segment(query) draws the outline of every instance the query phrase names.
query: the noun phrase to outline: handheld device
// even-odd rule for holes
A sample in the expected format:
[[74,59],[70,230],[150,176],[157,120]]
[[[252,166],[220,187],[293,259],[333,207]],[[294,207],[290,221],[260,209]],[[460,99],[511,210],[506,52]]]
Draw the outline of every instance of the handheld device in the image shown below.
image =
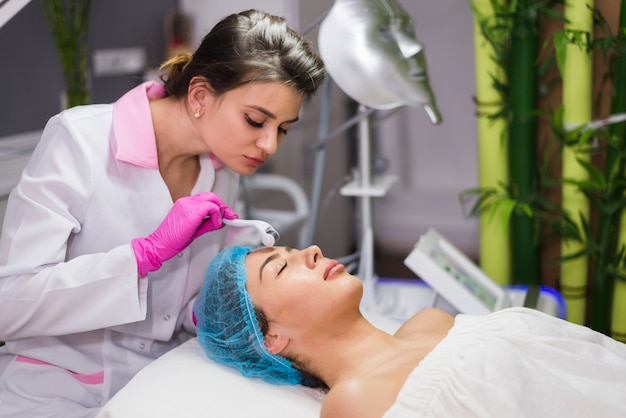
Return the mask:
[[228,219],[223,219],[224,224],[233,227],[254,227],[260,234],[263,245],[268,246],[273,246],[278,240],[280,236],[278,232],[268,223],[264,221],[258,220],[254,220],[236,219],[232,220]]

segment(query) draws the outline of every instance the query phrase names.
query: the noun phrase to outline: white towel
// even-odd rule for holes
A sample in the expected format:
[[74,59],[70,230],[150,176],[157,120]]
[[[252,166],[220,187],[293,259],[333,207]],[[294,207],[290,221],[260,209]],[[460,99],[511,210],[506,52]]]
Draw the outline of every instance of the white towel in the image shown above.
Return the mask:
[[395,403],[385,414],[383,418],[430,417],[495,417],[499,418],[518,417],[603,417],[626,417],[626,345],[585,327],[572,324],[538,311],[524,308],[510,308],[484,316],[459,315],[448,335],[413,371],[402,388]]

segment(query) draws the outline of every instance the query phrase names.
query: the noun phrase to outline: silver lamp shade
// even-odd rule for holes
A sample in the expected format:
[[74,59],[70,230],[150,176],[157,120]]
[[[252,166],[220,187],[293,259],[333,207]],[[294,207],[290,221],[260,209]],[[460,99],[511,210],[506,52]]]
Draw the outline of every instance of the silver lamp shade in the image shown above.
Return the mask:
[[320,26],[318,38],[320,53],[332,78],[345,93],[357,102],[374,109],[390,109],[402,106],[423,107],[434,125],[442,121],[430,86],[423,47],[416,38],[411,17],[395,0],[335,0],[334,4]]

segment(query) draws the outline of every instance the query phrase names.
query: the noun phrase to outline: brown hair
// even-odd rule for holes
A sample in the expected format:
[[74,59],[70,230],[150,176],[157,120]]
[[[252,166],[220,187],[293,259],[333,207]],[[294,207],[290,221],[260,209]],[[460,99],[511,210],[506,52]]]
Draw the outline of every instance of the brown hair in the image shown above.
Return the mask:
[[294,87],[307,98],[314,94],[325,78],[325,68],[322,60],[307,41],[299,33],[288,27],[284,19],[256,10],[250,10],[230,15],[218,23],[204,38],[201,44],[194,53],[177,56],[165,62],[160,68],[165,71],[162,77],[167,95],[177,97],[186,97],[189,84],[194,76],[202,76],[209,82],[216,95],[221,95],[247,82],[254,81],[280,82]]

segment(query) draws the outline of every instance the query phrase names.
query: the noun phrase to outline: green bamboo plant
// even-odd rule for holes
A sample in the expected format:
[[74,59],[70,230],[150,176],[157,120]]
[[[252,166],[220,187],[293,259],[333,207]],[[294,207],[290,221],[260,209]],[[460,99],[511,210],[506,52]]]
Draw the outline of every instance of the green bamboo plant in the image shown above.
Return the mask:
[[[523,202],[530,199],[537,187],[536,163],[536,120],[537,98],[537,75],[536,64],[540,13],[543,3],[535,0],[518,0],[515,9],[511,10],[513,23],[510,38],[510,51],[508,63],[510,116],[509,129],[509,162],[510,188],[515,198]],[[539,284],[540,280],[539,246],[537,217],[530,217],[520,211],[514,211],[511,220],[512,283]]]
[[[477,107],[478,176],[479,187],[485,189],[493,188],[508,182],[507,141],[504,140],[507,130],[506,118],[503,113],[498,111],[502,106],[501,86],[505,85],[506,74],[496,57],[501,57],[503,53],[501,37],[507,38],[509,31],[504,20],[503,24],[496,22],[500,14],[495,11],[503,6],[505,0],[473,0],[475,60],[476,88],[475,102]],[[497,282],[504,285],[510,283],[510,256],[508,227],[500,220],[494,221],[495,216],[507,216],[501,213],[497,215],[484,213],[479,215],[479,248],[481,268]]]
[[[555,33],[555,45],[563,87],[562,99],[563,107],[563,127],[569,130],[588,124],[592,119],[592,51],[591,46],[593,34],[593,0],[566,2],[565,9],[566,22],[563,30]],[[586,285],[588,281],[588,271],[589,263],[588,256],[584,254],[584,241],[572,240],[562,237],[561,242],[562,261],[560,265],[561,286],[567,303],[569,321],[581,324],[585,323],[586,302]],[[586,143],[580,143],[578,147],[566,146],[562,148],[562,177],[572,181],[564,181],[561,190],[562,200],[561,204],[565,211],[574,215],[580,229],[590,222],[590,203],[578,185],[589,179],[588,168],[590,155],[584,152],[575,152],[581,147],[585,147]],[[577,257],[568,257],[573,253]]]
[[[622,256],[626,247],[626,210],[617,210],[601,216],[599,224],[600,237],[609,236],[615,233],[614,225],[619,224],[616,243],[607,239],[603,242],[615,244],[614,248],[606,248],[607,252],[612,250],[618,266],[613,288],[613,299],[609,301],[610,295],[606,295],[607,299],[603,302],[612,304],[612,313],[610,321],[610,333],[614,338],[626,343],[626,290],[626,270]],[[611,108],[611,114],[623,114],[626,110],[626,5],[621,3],[618,32],[617,36],[606,43],[611,46],[614,53],[612,75],[613,89],[614,93]],[[611,125],[610,135],[619,144],[613,152],[607,152],[605,171],[610,179],[615,179],[615,182],[623,182],[625,177],[626,129],[626,121]],[[599,309],[594,315],[594,320],[601,324],[605,321],[604,312]],[[597,276],[596,281],[607,284],[603,290],[610,289],[611,278],[605,279]],[[617,202],[624,196],[619,194],[619,188],[613,197]]]
[[89,17],[91,5],[91,0],[40,0],[44,15],[50,29],[62,68],[65,86],[65,108],[89,103],[89,94],[87,74],[87,40]]
[[[598,216],[598,226],[592,229],[586,212],[566,210],[562,215],[561,223],[552,225],[562,239],[577,243],[577,251],[562,254],[561,260],[563,264],[587,258],[591,260],[590,281],[586,271],[580,286],[584,291],[590,282],[592,298],[589,315],[589,325],[600,332],[611,334],[612,317],[617,327],[625,327],[626,318],[614,315],[614,291],[620,281],[626,281],[626,272],[624,265],[625,241],[623,227],[619,226],[626,208],[626,180],[625,176],[626,154],[626,126],[625,122],[596,127],[584,125],[572,130],[567,130],[568,123],[564,116],[560,115],[552,119],[552,131],[563,147],[582,169],[578,173],[563,172],[563,184],[584,196]],[[603,35],[596,40],[591,40],[591,34],[584,30],[566,27],[563,31],[555,34],[555,46],[559,62],[563,62],[565,47],[570,54],[573,46],[587,54],[597,49],[605,59],[609,58],[611,63],[609,75],[613,85],[611,107],[612,115],[623,114],[626,110],[626,6],[621,5],[619,29],[617,36],[611,35],[609,26],[597,9],[589,8],[595,25]],[[603,157],[603,166],[594,163],[594,156]],[[585,312],[581,312],[580,322],[584,322]],[[621,297],[625,297],[623,288],[619,286]],[[564,65],[558,66],[564,72]]]
[[[486,7],[475,1],[472,6],[480,31],[480,36],[490,44],[493,50],[492,60],[507,77],[492,77],[492,88],[498,92],[500,106],[492,111],[489,117],[493,122],[502,118],[507,122],[501,134],[502,148],[508,150],[506,159],[507,175],[500,178],[497,185],[480,184],[478,188],[467,190],[460,195],[464,207],[468,200],[476,199],[470,213],[490,222],[497,216],[502,224],[498,226],[504,230],[510,229],[510,245],[502,246],[510,250],[509,282],[527,284],[538,284],[540,280],[539,236],[540,218],[534,214],[533,208],[538,197],[538,174],[536,168],[536,123],[538,86],[537,47],[540,18],[548,17],[564,20],[562,15],[554,11],[553,7],[562,1],[548,0],[531,0],[503,1],[489,0],[491,15],[484,12]],[[484,270],[482,247],[481,249],[481,266]],[[481,234],[486,228],[481,221]],[[485,160],[480,166],[492,163]]]
[[[626,309],[623,302],[626,297],[626,226],[621,220],[626,218],[626,122],[607,125],[580,122],[574,124],[564,105],[556,109],[536,113],[548,117],[551,129],[551,146],[562,152],[549,152],[537,171],[536,185],[528,196],[523,197],[509,184],[502,184],[497,188],[470,189],[460,196],[463,203],[468,196],[477,197],[471,211],[475,215],[487,212],[522,213],[536,220],[544,228],[542,238],[552,234],[564,241],[576,244],[575,251],[563,252],[557,262],[564,264],[582,258],[590,260],[590,274],[583,272],[585,281],[581,291],[586,292],[589,282],[593,297],[589,314],[589,326],[601,332],[612,335],[616,338],[626,337]],[[610,62],[610,78],[613,84],[611,110],[612,115],[623,114],[626,110],[626,6],[622,5],[618,35],[611,35],[608,24],[596,9],[589,7],[595,26],[603,36],[593,39],[589,31],[567,25],[553,36],[553,44],[562,79],[566,54],[574,47],[587,54],[596,49]],[[597,226],[592,225],[585,210],[571,210],[551,201],[546,197],[551,189],[565,187],[584,197],[598,216]],[[554,178],[551,166],[562,163],[562,159],[552,160],[553,155],[573,159],[579,170],[573,174],[563,170],[560,178]],[[553,9],[547,15],[563,20]]]
[[[604,170],[600,171],[591,163],[587,169],[594,181],[580,186],[598,211],[598,226],[595,237],[589,249],[594,258],[594,267],[592,273],[592,291],[593,299],[590,316],[590,327],[607,334],[611,332],[611,314],[613,302],[613,294],[616,280],[626,280],[626,273],[624,269],[624,240],[619,237],[624,234],[623,225],[620,229],[620,221],[626,207],[626,180],[625,176],[626,154],[626,123],[611,124],[604,134],[605,146],[603,150],[605,157]],[[610,35],[607,23],[599,13],[595,11],[595,20],[606,35],[591,45],[599,48],[604,56],[609,52],[612,63],[610,72],[613,88],[610,114],[615,115],[626,113],[626,5],[621,4],[619,27],[617,36]]]
[[[602,276],[599,272],[594,278],[594,290],[602,299],[592,313],[592,327],[605,329],[610,322],[610,334],[615,338],[626,343],[626,284],[626,269],[623,262],[624,248],[626,248],[626,210],[619,207],[623,202],[626,159],[626,121],[610,125],[610,136],[617,146],[608,150],[605,165],[605,174],[612,186],[609,201],[619,203],[600,214],[599,227],[599,240],[606,245],[602,249],[603,259],[598,262],[605,264],[609,260],[617,266],[613,281],[610,276]],[[626,5],[622,2],[620,10],[618,33],[616,37],[606,37],[611,40],[606,44],[610,45],[613,52],[612,80],[613,88],[613,96],[610,110],[613,115],[626,113]],[[612,311],[611,319],[607,319],[606,311]],[[600,309],[607,304],[613,309]],[[610,253],[612,260],[608,259]]]

